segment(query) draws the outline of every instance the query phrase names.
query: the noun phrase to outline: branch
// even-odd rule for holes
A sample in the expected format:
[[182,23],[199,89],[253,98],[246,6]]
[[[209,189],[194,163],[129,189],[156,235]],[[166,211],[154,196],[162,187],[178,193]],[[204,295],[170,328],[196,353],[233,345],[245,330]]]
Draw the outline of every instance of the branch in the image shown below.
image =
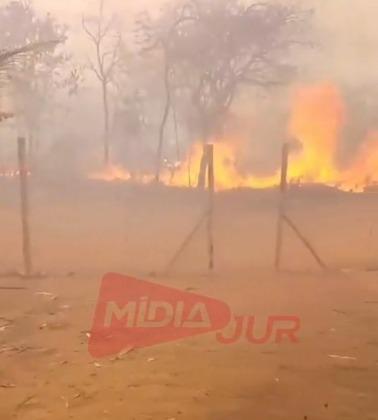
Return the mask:
[[91,70],[95,73],[96,77],[101,81],[103,81],[104,78],[103,77],[98,70],[91,60],[88,60],[88,65],[90,69]]
[[[105,76],[108,80],[112,75],[113,71],[115,67],[120,61],[120,51],[122,43],[122,38],[120,34],[119,33],[117,45],[115,45],[112,53],[110,52],[109,51],[107,55],[112,54],[112,57],[109,66],[107,70],[105,70]],[[106,54],[105,53],[103,60],[105,59]],[[104,60],[103,64],[105,64]]]
[[96,46],[99,42],[99,41],[95,34],[92,33],[87,25],[87,24],[85,20],[84,16],[82,16],[82,25],[83,29],[88,36],[93,42]]
[[165,37],[165,39],[161,37],[161,38],[156,39],[156,41],[150,46],[143,49],[143,52],[148,52],[153,50],[159,46],[160,45],[164,45],[166,49],[167,41],[168,41],[173,37],[174,33],[176,30],[182,23],[187,22],[199,22],[199,17],[187,16],[184,15],[185,11],[189,6],[185,5],[182,11],[180,18],[176,20],[168,31]]
[[19,48],[13,50],[0,53],[0,65],[4,64],[10,59],[19,55],[24,54],[31,52],[36,52],[46,50],[59,44],[65,41],[62,39],[60,40],[53,40],[35,43],[29,44]]
[[99,40],[100,42],[106,37],[110,30],[114,22],[114,20],[113,19],[109,19],[109,20],[103,30],[102,28],[102,24],[99,25]]

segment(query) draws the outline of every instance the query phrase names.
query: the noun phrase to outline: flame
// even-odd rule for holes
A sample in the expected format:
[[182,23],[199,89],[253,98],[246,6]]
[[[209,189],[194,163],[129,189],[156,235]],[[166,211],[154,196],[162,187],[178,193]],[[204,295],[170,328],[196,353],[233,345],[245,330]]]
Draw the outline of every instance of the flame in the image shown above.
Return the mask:
[[[265,178],[261,178],[241,173],[238,167],[238,162],[240,153],[239,149],[235,147],[235,142],[228,140],[224,140],[214,144],[214,162],[215,186],[217,191],[241,188],[266,188],[276,184],[279,178],[278,174]],[[194,187],[197,185],[203,153],[203,143],[196,143],[192,148],[190,152],[190,158],[180,166],[180,168],[173,174],[164,173],[163,180],[164,184],[180,187]]]
[[[224,189],[235,188],[243,185],[243,179],[236,169],[236,159],[235,150],[232,145],[224,142],[220,142],[216,144],[214,158],[214,165],[216,176],[216,184],[218,189]],[[189,181],[195,185],[198,179],[203,152],[203,145],[200,143],[196,143],[192,148],[188,159],[171,178],[170,181],[171,185],[182,187],[189,186]],[[164,182],[168,183],[167,173],[164,176]]]
[[336,155],[341,137],[341,133],[345,120],[345,109],[341,94],[336,87],[330,84],[321,84],[316,86],[301,88],[295,95],[291,120],[289,126],[289,134],[300,143],[301,149],[291,160],[289,168],[289,179],[296,179],[302,182],[321,183],[334,186],[340,180],[336,162]]
[[351,167],[347,172],[346,176],[347,180],[346,185],[348,185],[350,189],[356,192],[362,192],[367,186],[378,184],[378,131],[373,131],[368,134],[366,140],[363,142],[358,151],[357,156]]
[[[346,107],[340,90],[332,83],[320,83],[315,85],[298,87],[293,95],[291,114],[286,135],[296,144],[291,153],[288,174],[289,182],[300,184],[314,183],[327,185],[347,191],[362,192],[367,185],[378,184],[378,131],[371,131],[360,147],[348,168],[340,169],[337,160],[337,155],[341,146],[342,134],[346,119]],[[240,159],[244,153],[249,140],[241,138],[223,138],[214,142],[214,168],[217,191],[240,188],[267,188],[277,186],[280,181],[280,169],[278,168],[269,176],[262,177],[243,172],[240,168]],[[203,142],[199,141],[192,146],[185,161],[166,165],[160,180],[166,185],[180,187],[196,187],[203,154]],[[90,179],[109,181],[121,180],[126,181],[134,179],[128,171],[120,166],[112,165],[105,170],[91,175]],[[154,180],[154,175],[145,175],[136,179],[137,182],[150,183]],[[281,145],[277,145],[278,151]]]
[[[305,86],[297,89],[293,100],[292,111],[288,129],[289,136],[296,140],[299,145],[299,150],[291,156],[288,177],[291,182],[312,183],[321,183],[332,186],[339,185],[342,181],[343,176],[337,168],[336,157],[341,138],[342,129],[345,122],[345,108],[341,94],[337,88],[328,82],[313,86]],[[280,181],[280,170],[276,170],[271,176],[261,177],[241,173],[238,167],[238,158],[243,152],[243,142],[226,139],[216,143],[214,159],[216,186],[218,190],[246,187],[253,188],[267,188],[277,186]],[[202,146],[196,144],[192,150],[191,165],[194,169],[193,173],[194,179],[197,179],[202,155]],[[172,180],[172,184],[178,186],[187,186],[187,171],[180,170]],[[182,168],[187,168],[189,163],[185,163]]]

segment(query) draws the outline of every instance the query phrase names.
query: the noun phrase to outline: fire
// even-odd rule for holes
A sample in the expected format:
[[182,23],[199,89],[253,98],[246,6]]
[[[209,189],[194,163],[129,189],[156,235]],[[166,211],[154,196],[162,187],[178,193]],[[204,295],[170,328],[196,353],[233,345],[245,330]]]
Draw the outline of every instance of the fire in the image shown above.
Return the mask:
[[345,109],[341,94],[336,87],[330,84],[322,84],[320,85],[301,88],[295,96],[292,114],[289,126],[289,135],[300,143],[301,150],[292,157],[289,169],[289,179],[304,182],[319,183],[334,185],[340,181],[340,174],[337,168],[336,155],[341,138],[341,132],[345,119]]
[[357,191],[363,191],[366,186],[378,184],[378,131],[374,131],[368,134],[367,138],[363,143],[351,168],[347,172],[346,178],[350,189]]
[[[278,181],[279,177],[277,173],[271,177],[265,178],[260,178],[241,173],[238,167],[238,162],[240,151],[235,146],[235,142],[229,141],[223,141],[215,143],[214,164],[214,168],[216,184],[216,191],[240,188],[265,188],[273,185]],[[199,175],[201,161],[203,153],[203,144],[197,143],[192,148],[190,152],[190,158],[187,159],[174,174],[164,174],[163,180],[165,184],[180,187],[196,186]]]
[[[320,85],[300,88],[294,97],[292,113],[288,130],[290,137],[297,139],[300,150],[291,156],[288,178],[292,181],[307,183],[323,183],[329,185],[336,185],[340,180],[340,175],[336,167],[335,159],[345,118],[345,111],[342,98],[337,88],[330,84],[320,84]],[[215,143],[215,150],[214,163],[217,189],[222,190],[245,187],[254,188],[267,188],[277,186],[280,179],[280,171],[278,170],[269,177],[259,177],[248,174],[242,174],[238,168],[238,157],[242,152],[243,145],[240,141],[224,140]],[[192,151],[191,163],[194,179],[197,179],[203,148],[199,145],[195,145]],[[183,186],[188,185],[187,181],[188,177],[187,173],[188,163],[185,163],[181,171],[175,175],[172,183],[177,186]]]
[[138,183],[145,184],[153,183],[154,175],[132,174],[130,172],[119,165],[110,164],[102,170],[95,172],[91,173],[88,178],[92,180],[110,182],[123,181],[121,182],[130,181],[134,181]]
[[289,132],[292,137],[299,140],[302,148],[300,152],[292,156],[289,169],[289,179],[293,181],[297,180],[303,183],[318,183],[339,188],[340,190],[358,192],[363,192],[367,186],[372,185],[378,182],[378,131],[371,131],[356,152],[356,156],[349,168],[339,169],[336,157],[341,144],[341,135],[346,119],[346,110],[342,96],[337,87],[327,83],[300,89],[295,97],[292,115],[289,128]]
[[[342,145],[342,132],[346,119],[346,107],[341,93],[337,87],[330,83],[321,83],[316,85],[298,87],[293,97],[291,114],[286,135],[290,139],[292,144],[288,174],[289,182],[299,184],[313,183],[336,187],[342,190],[358,192],[364,191],[365,187],[378,182],[378,131],[372,131],[357,152],[354,160],[347,168],[339,169],[337,155]],[[275,187],[280,183],[280,167],[269,176],[263,177],[240,171],[240,159],[248,142],[240,138],[217,139],[214,143],[214,166],[217,191],[241,188],[253,188],[257,189]],[[203,151],[203,142],[199,141],[192,146],[185,161],[173,164],[166,164],[162,172],[161,180],[165,185],[180,187],[196,187],[198,178]],[[136,179],[126,170],[119,166],[109,166],[106,170],[90,175],[91,179],[110,181],[120,180],[125,181],[133,179],[142,183],[151,183],[154,179],[154,175],[145,175]],[[277,152],[282,147],[278,143]]]
[[[216,144],[214,158],[214,165],[216,176],[216,183],[217,189],[229,189],[243,186],[246,182],[238,172],[236,166],[236,151],[231,144],[224,142],[220,142]],[[199,143],[193,146],[188,159],[171,178],[170,183],[175,186],[184,187],[189,186],[189,179],[194,187],[198,179],[203,151],[203,145]],[[165,173],[164,180],[167,184],[167,176]]]

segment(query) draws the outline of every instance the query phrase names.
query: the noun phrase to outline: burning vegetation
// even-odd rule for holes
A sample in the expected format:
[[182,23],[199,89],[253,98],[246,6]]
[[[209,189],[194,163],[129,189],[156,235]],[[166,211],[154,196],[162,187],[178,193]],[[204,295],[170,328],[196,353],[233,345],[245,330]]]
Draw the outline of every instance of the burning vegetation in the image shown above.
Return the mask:
[[[343,135],[347,114],[346,106],[341,91],[333,83],[322,83],[314,85],[296,87],[290,103],[291,111],[287,126],[286,138],[291,139],[291,156],[288,177],[290,183],[299,186],[309,184],[321,184],[347,191],[360,192],[378,183],[378,133],[374,131],[369,132],[366,139],[362,139],[353,159],[347,167],[342,166],[338,158],[338,152],[343,148]],[[240,160],[245,152],[247,139],[231,137],[214,139],[215,149],[214,161],[217,190],[224,190],[242,188],[251,188],[256,189],[278,187],[280,180],[280,167],[269,176],[254,175],[252,170],[248,174],[240,168]],[[180,187],[196,187],[200,170],[204,141],[199,141],[190,147],[185,160],[169,165],[166,161],[161,179],[165,185]],[[154,175],[149,173],[135,179],[127,169],[120,166],[112,165],[97,173],[91,174],[89,178],[106,181],[134,181],[142,183],[150,183],[154,181]],[[281,144],[277,143],[277,154]]]
[[[337,0],[0,0],[0,420],[67,419],[273,420],[292,419],[378,419],[377,391],[378,259],[378,92],[374,51],[378,42],[376,1]],[[358,15],[360,9],[371,18],[373,38]],[[350,15],[343,29],[326,28],[330,14],[333,25]],[[133,15],[131,4],[143,9]],[[342,61],[354,49],[353,60]]]
[[[214,144],[215,187],[218,191],[241,188],[275,188],[280,182],[280,151],[283,143],[290,142],[289,182],[295,185],[320,184],[346,191],[361,192],[377,184],[378,128],[369,123],[359,133],[349,157],[345,158],[345,137],[353,119],[345,93],[345,85],[330,75],[331,82],[319,81],[302,62],[303,54],[312,54],[312,46],[320,44],[313,10],[276,2],[243,2],[236,0],[171,1],[157,13],[146,10],[136,15],[132,38],[118,17],[110,12],[106,0],[98,0],[98,8],[82,16],[82,38],[87,41],[88,55],[85,65],[73,59],[63,44],[71,36],[69,28],[50,15],[41,18],[30,1],[12,1],[0,9],[0,23],[6,30],[0,38],[0,72],[2,87],[0,121],[2,127],[21,130],[26,133],[29,158],[42,166],[47,160],[56,172],[60,166],[67,174],[75,164],[82,176],[101,181],[124,181],[145,184],[159,182],[169,186],[191,188],[204,187],[204,145]],[[263,114],[250,111],[264,95],[285,103],[279,111],[285,113],[285,122],[277,124],[278,110],[273,108]],[[264,120],[266,125],[279,126],[273,141],[256,128],[256,119]],[[14,176],[18,172],[0,159],[1,176]],[[262,163],[256,167],[254,157],[256,149],[267,149]],[[11,31],[19,20],[25,23],[20,31]],[[99,103],[85,113],[95,95]],[[240,110],[249,124],[241,123]],[[311,74],[305,81],[298,74]],[[59,123],[71,119],[70,124]],[[4,104],[13,104],[4,110]]]

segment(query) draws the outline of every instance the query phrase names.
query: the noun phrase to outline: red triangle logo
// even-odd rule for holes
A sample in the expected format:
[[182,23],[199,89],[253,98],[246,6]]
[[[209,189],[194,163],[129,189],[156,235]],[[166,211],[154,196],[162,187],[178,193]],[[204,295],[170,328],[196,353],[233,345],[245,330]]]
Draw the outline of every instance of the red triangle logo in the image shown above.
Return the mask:
[[103,278],[89,341],[89,351],[92,356],[98,358],[114,355],[129,347],[138,348],[156,345],[224,329],[229,323],[231,319],[231,311],[228,305],[221,301],[209,297],[183,291],[147,281],[112,273],[107,275]]

